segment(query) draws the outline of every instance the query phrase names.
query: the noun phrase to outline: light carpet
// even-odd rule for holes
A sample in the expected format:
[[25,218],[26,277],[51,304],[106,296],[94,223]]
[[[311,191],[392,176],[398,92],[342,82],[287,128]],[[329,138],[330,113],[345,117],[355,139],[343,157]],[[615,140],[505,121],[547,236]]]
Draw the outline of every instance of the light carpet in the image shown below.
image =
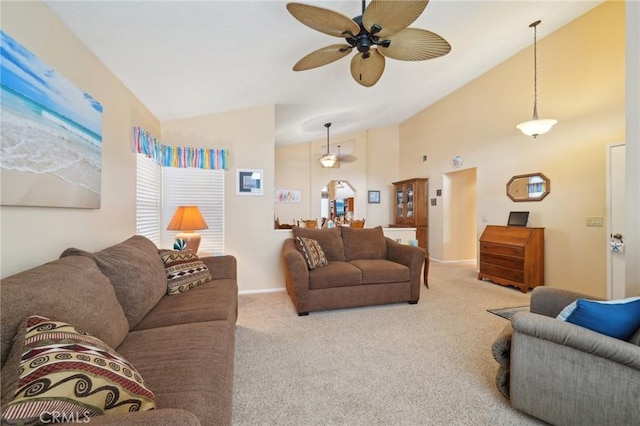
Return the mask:
[[419,304],[413,305],[405,303],[318,312],[299,318],[285,292],[240,295],[236,338],[233,425],[538,425],[545,424],[512,408],[493,383],[498,365],[492,357],[490,346],[506,324],[505,320],[486,311],[497,306],[520,306],[528,304],[530,296],[515,289],[477,280],[476,263],[447,264],[431,262],[429,288],[422,286]]

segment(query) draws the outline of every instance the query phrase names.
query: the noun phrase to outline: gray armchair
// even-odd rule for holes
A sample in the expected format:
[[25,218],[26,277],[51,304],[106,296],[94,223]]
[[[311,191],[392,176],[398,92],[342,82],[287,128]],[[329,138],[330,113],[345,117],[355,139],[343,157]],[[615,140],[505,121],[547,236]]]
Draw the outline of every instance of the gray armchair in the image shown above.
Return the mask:
[[512,407],[555,425],[640,425],[640,328],[629,341],[619,340],[555,318],[563,308],[579,298],[594,298],[582,294],[546,287],[536,287],[532,293],[529,312],[517,312],[491,347],[493,355],[500,365],[496,378],[497,387],[510,400]]

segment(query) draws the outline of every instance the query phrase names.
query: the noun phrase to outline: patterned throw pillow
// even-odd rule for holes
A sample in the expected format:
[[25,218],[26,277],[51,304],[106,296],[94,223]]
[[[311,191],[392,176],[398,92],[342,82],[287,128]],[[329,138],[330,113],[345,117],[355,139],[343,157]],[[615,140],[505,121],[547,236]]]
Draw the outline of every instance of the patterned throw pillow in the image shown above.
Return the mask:
[[189,250],[183,251],[161,250],[160,253],[165,266],[167,278],[167,294],[172,295],[178,294],[187,291],[213,279],[206,265],[199,258],[196,254]]
[[46,424],[62,418],[87,423],[93,416],[155,409],[154,395],[132,365],[100,339],[79,331],[69,324],[38,316],[30,316],[19,333],[22,341],[14,343],[21,348],[18,377],[12,390],[14,397],[4,410],[3,420],[11,424]]
[[319,243],[315,240],[310,238],[300,237],[296,237],[297,244],[305,259],[310,270],[327,265],[328,263],[327,259]]

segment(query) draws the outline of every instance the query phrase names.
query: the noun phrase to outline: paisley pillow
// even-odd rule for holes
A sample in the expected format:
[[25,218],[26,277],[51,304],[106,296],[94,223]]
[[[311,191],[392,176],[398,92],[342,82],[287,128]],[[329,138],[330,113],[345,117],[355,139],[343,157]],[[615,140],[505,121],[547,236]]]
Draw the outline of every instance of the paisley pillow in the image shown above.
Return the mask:
[[[3,379],[8,378],[11,389],[2,388],[13,394],[13,400],[3,407],[3,420],[11,424],[46,424],[61,419],[88,422],[92,416],[155,409],[154,395],[131,364],[101,340],[78,330],[70,324],[38,316],[30,316],[23,325],[14,343],[22,356],[11,357],[3,369]],[[19,361],[19,365],[9,365],[14,360]],[[5,370],[9,368],[13,369],[6,377]],[[15,374],[15,380],[10,379],[11,373]]]

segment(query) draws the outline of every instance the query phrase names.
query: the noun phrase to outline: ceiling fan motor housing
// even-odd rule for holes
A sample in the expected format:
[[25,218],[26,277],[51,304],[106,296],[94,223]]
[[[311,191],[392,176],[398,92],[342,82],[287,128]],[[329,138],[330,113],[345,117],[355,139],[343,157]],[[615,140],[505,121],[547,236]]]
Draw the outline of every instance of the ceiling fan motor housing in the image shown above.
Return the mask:
[[357,23],[360,27],[360,32],[356,35],[349,34],[345,39],[349,44],[357,49],[361,53],[363,53],[363,58],[369,57],[368,52],[373,45],[379,45],[383,47],[389,47],[391,43],[390,39],[381,41],[379,37],[374,35],[382,30],[381,26],[377,24],[373,24],[370,31],[364,28],[362,21],[362,15],[353,18],[353,21]]

